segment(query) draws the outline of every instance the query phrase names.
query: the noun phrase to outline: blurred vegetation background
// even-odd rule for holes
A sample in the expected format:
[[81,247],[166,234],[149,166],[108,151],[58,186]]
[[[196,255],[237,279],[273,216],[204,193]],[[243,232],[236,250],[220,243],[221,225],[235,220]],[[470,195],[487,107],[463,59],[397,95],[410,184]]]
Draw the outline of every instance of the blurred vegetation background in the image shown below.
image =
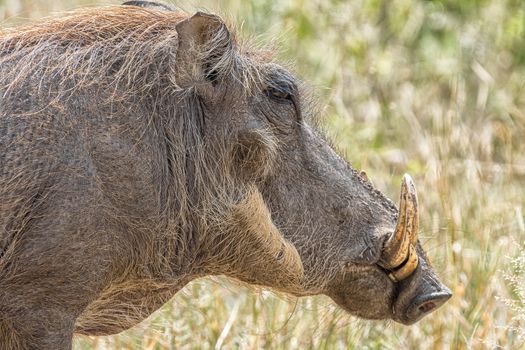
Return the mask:
[[[464,349],[521,349],[525,344],[525,255],[524,251],[525,155],[525,2],[521,0],[280,0],[226,0],[222,1],[196,0],[174,3],[187,12],[207,8],[234,23],[243,37],[275,46],[281,61],[286,62],[317,91],[318,102],[324,109],[323,126],[347,159],[356,167],[365,169],[377,187],[396,200],[401,176],[405,171],[412,174],[418,186],[421,205],[423,242],[437,270],[455,294],[449,303],[413,327],[405,327],[389,322],[360,321],[339,311],[326,297],[294,299],[244,287],[220,278],[196,281],[190,284],[167,305],[136,328],[112,337],[77,337],[74,349]],[[51,13],[85,6],[115,4],[120,2],[79,0],[0,0],[0,18],[4,27],[46,16]]]

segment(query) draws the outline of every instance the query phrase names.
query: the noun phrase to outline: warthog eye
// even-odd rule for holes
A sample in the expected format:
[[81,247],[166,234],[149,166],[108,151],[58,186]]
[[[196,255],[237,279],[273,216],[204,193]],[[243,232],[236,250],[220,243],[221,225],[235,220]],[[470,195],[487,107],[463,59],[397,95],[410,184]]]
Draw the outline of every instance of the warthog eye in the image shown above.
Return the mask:
[[[282,104],[287,110],[291,111],[292,106],[295,112],[296,121],[301,120],[301,112],[299,102],[299,90],[293,77],[286,72],[278,69],[277,69],[266,77],[266,86],[263,92],[270,101],[275,103]],[[270,114],[276,114],[278,119],[285,114],[282,113],[284,109],[269,107],[268,106]]]
[[283,103],[292,102],[293,99],[292,94],[285,89],[282,89],[274,87],[270,87],[266,89],[266,95],[271,99],[275,101]]

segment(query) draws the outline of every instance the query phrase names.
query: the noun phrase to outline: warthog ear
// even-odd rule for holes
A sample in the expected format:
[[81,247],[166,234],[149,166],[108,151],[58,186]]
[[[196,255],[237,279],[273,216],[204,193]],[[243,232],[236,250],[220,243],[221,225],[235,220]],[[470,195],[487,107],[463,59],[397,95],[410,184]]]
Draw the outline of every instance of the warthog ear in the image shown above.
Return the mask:
[[184,88],[196,85],[200,83],[207,82],[215,86],[231,67],[231,54],[233,51],[233,43],[230,32],[225,24],[218,16],[208,14],[198,11],[195,15],[177,24],[176,28],[178,35],[178,44],[175,81],[178,86]]

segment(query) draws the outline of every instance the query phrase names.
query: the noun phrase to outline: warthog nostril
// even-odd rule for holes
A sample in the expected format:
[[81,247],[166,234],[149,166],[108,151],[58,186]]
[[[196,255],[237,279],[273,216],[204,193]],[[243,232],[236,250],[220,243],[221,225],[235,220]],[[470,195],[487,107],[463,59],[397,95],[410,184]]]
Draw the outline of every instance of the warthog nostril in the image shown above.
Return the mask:
[[427,313],[434,309],[436,306],[436,304],[434,302],[430,301],[419,306],[418,309],[421,313]]
[[427,314],[436,309],[448,300],[452,295],[448,288],[440,291],[428,294],[421,295],[417,297],[414,301],[412,310],[416,311],[415,312],[414,316],[419,314],[418,318],[423,316],[423,315]]

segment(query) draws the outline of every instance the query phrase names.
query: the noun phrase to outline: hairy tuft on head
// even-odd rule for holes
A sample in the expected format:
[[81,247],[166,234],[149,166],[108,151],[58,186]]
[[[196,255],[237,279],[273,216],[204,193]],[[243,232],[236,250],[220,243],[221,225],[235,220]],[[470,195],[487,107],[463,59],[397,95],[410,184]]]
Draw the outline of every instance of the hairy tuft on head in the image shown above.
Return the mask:
[[[54,77],[57,83],[69,87],[55,92],[57,101],[68,96],[74,91],[95,86],[114,90],[113,101],[119,98],[124,100],[132,96],[147,97],[172,94],[175,88],[188,89],[197,83],[194,72],[177,69],[183,59],[176,56],[180,44],[177,26],[191,17],[182,12],[135,6],[112,6],[100,8],[85,9],[67,13],[59,18],[47,19],[22,27],[0,30],[0,65],[9,65],[9,69],[4,70],[0,85],[5,94],[20,87],[28,80],[35,76],[44,77]],[[253,52],[241,53],[242,46],[236,43],[235,33],[222,24],[206,38],[205,45],[189,48],[196,51],[194,59],[199,60],[205,66],[208,79],[218,75],[232,76],[241,82],[249,89],[259,82],[258,66],[262,57]],[[234,43],[228,47],[227,42]]]

